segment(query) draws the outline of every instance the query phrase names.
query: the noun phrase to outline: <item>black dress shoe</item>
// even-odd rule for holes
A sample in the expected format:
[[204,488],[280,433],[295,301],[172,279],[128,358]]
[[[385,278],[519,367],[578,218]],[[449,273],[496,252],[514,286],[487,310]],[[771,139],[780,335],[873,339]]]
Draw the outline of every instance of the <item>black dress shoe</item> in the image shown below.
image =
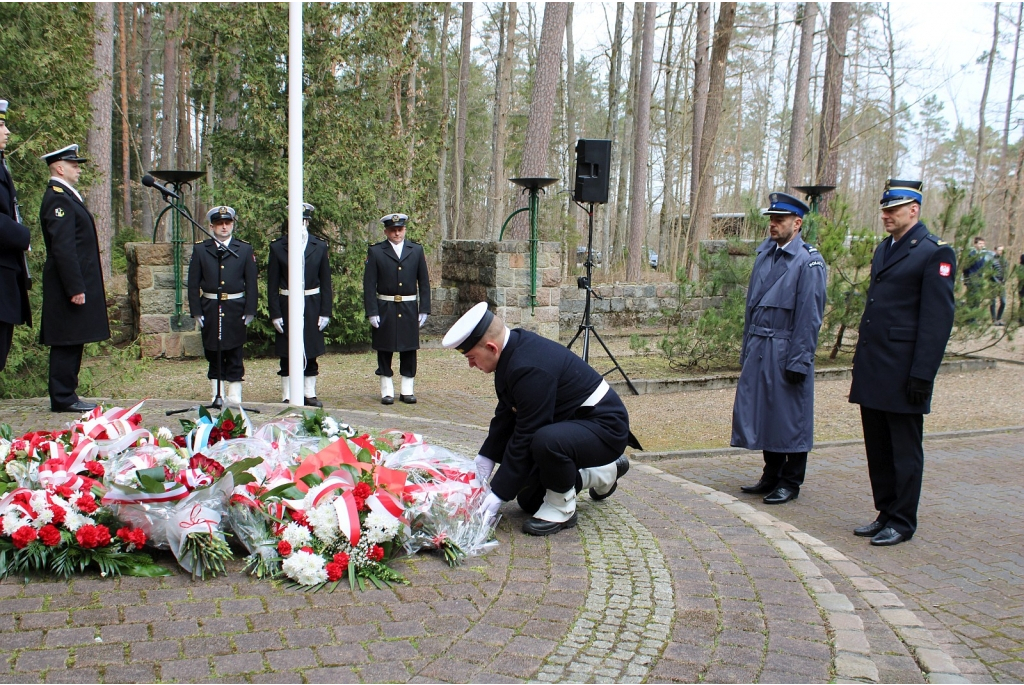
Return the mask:
[[854,529],[853,531],[854,535],[864,537],[873,537],[886,527],[885,523],[878,520],[875,521],[860,527]]
[[563,529],[571,528],[576,526],[578,518],[575,511],[570,518],[564,522],[552,522],[532,517],[525,521],[522,528],[524,533],[535,536],[545,536],[554,534]]
[[873,536],[869,544],[876,546],[889,546],[898,544],[909,539],[891,527],[886,527]]
[[304,397],[304,406],[319,407],[317,408],[323,407],[323,403],[315,397]]
[[765,497],[763,498],[763,502],[767,504],[783,504],[798,497],[798,491],[785,487],[778,487]]
[[416,404],[417,400],[415,395],[400,395],[400,401],[407,404]]
[[611,496],[617,490],[617,480],[623,477],[629,470],[630,464],[627,456],[623,453],[615,462],[617,472],[616,481],[608,492],[601,494],[597,492],[594,488],[589,488],[589,494],[592,500],[597,501],[603,500]]
[[756,484],[747,486],[741,486],[740,490],[745,493],[752,494],[764,494],[772,492],[776,488],[777,480],[768,481],[762,478]]
[[390,405],[394,404],[394,398],[390,396],[386,396],[381,398],[381,404],[384,405]]
[[70,405],[62,407],[54,406],[50,407],[52,412],[73,412],[82,413],[90,411],[98,405],[80,399]]

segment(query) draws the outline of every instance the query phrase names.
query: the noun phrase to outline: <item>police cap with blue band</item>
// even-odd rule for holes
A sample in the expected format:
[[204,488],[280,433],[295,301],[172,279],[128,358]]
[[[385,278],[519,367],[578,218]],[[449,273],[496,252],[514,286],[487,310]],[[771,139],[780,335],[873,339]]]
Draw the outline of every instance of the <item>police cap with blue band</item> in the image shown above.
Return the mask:
[[486,302],[481,302],[475,305],[454,324],[445,335],[442,341],[443,347],[450,349],[454,348],[465,354],[474,348],[486,332],[494,318],[494,314],[489,310]]
[[804,202],[793,196],[782,192],[769,193],[769,207],[761,214],[766,215],[794,215],[801,218],[809,211],[809,208]]
[[882,209],[898,206],[912,202],[922,203],[923,199],[922,191],[923,183],[920,181],[889,179],[886,183],[885,189],[880,204]]
[[232,208],[228,206],[217,206],[210,210],[207,215],[207,221],[210,223],[220,220],[225,220],[236,221],[236,211]]

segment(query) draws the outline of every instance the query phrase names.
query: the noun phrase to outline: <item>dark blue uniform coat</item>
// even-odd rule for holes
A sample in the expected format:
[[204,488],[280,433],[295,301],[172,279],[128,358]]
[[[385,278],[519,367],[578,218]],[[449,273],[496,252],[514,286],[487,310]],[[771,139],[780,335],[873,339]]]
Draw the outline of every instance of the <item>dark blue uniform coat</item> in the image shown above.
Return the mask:
[[[380,351],[403,352],[419,349],[419,334],[418,313],[430,314],[430,291],[429,276],[422,246],[406,238],[400,261],[390,242],[385,240],[369,247],[364,274],[364,305],[366,317],[380,316],[380,326],[371,330],[372,349]],[[394,302],[376,299],[378,294],[393,296],[419,296],[416,301]]]
[[622,453],[630,437],[628,415],[625,405],[611,388],[595,407],[582,407],[582,403],[600,386],[603,377],[580,358],[558,343],[523,329],[514,329],[501,353],[494,375],[494,380],[498,403],[480,454],[501,464],[491,482],[492,491],[505,501],[513,499],[528,483],[535,466],[530,444],[538,430],[551,424],[574,420],[580,422],[608,447],[609,463]]
[[[788,453],[811,451],[813,440],[814,361],[826,297],[826,267],[819,251],[804,242],[798,233],[785,247],[781,256],[774,261],[774,241],[767,239],[758,248],[747,295],[741,361],[741,373],[734,402],[731,445],[749,449]],[[803,383],[793,384],[785,381],[784,370],[808,374]]]
[[906,390],[910,376],[932,382],[939,367],[952,329],[954,314],[954,279],[956,272],[955,253],[951,247],[930,233],[924,224],[919,222],[896,243],[887,262],[883,260],[889,237],[876,248],[872,262],[870,283],[853,364],[853,375],[849,401],[876,410],[898,413],[925,414],[930,413],[930,399],[923,404],[910,405]]
[[11,324],[31,324],[31,313],[28,296],[28,275],[26,271],[25,252],[30,244],[30,230],[18,221],[16,207],[17,197],[12,177],[4,162],[0,161],[0,322]]
[[217,294],[218,280],[223,281],[222,292],[226,294],[245,293],[245,297],[222,301],[222,331],[221,350],[227,350],[242,346],[246,340],[246,329],[243,316],[255,316],[258,296],[257,269],[254,254],[250,244],[233,237],[228,246],[238,254],[237,258],[229,252],[224,253],[222,269],[218,269],[218,247],[212,239],[195,244],[189,264],[188,277],[188,296],[191,317],[203,316],[205,322],[202,330],[203,348],[216,351],[218,344],[217,308],[218,302],[201,296],[201,292]]
[[[43,300],[40,342],[45,345],[71,346],[110,339],[105,292],[96,230],[92,215],[73,192],[59,183],[51,180],[44,194],[40,209],[40,221],[47,254],[43,269]],[[81,293],[85,293],[85,303],[81,305],[72,304],[70,297]]]
[[[304,253],[304,290],[320,289],[319,293],[305,296],[303,337],[305,354],[308,359],[320,356],[325,352],[324,334],[318,327],[318,317],[331,317],[333,300],[331,273],[326,242],[309,233]],[[276,354],[283,358],[288,357],[288,295],[280,295],[280,289],[288,289],[288,237],[284,236],[273,241],[270,245],[268,268],[268,307],[271,320],[283,318],[285,333],[276,335],[275,348]]]

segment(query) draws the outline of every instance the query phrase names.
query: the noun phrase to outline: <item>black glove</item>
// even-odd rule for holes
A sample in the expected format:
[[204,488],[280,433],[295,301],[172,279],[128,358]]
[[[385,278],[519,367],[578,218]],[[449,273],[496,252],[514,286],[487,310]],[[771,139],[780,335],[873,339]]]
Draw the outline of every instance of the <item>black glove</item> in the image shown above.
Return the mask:
[[907,387],[907,400],[912,405],[922,405],[927,403],[931,396],[933,388],[933,382],[913,377],[910,376]]
[[802,384],[806,380],[807,374],[787,369],[784,372],[784,376],[786,381],[791,384]]

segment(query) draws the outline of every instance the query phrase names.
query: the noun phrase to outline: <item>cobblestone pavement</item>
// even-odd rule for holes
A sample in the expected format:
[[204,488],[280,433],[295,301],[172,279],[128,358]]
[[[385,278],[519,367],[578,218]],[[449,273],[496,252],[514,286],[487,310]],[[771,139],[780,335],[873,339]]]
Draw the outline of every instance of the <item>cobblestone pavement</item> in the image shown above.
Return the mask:
[[[926,488],[935,486],[942,461],[951,463],[946,490],[980,496],[943,504],[926,498],[919,537],[880,556],[844,532],[871,512],[858,449],[842,448],[813,455],[807,487],[795,504],[773,508],[727,494],[754,472],[753,456],[636,463],[614,497],[598,504],[581,495],[579,526],[546,539],[520,534],[523,516],[514,504],[503,506],[498,550],[451,570],[436,556],[422,555],[395,563],[411,584],[391,590],[307,594],[243,577],[237,562],[228,577],[199,583],[182,574],[163,579],[79,577],[68,583],[18,579],[0,581],[0,681],[9,682],[524,682],[966,682],[966,678],[1012,680],[1020,663],[1020,484],[1007,477],[1022,437],[991,437],[977,463],[963,458],[978,446],[955,440],[929,444]],[[450,421],[455,403],[424,418],[344,407],[334,413],[360,427],[410,429],[471,455],[484,435],[481,426]],[[19,430],[58,423],[39,401],[0,403],[0,418]],[[999,539],[963,538],[963,520],[971,516]],[[147,425],[184,402],[152,401],[146,407]],[[817,484],[849,477],[838,494]],[[262,418],[280,412],[280,406],[264,405]]]

